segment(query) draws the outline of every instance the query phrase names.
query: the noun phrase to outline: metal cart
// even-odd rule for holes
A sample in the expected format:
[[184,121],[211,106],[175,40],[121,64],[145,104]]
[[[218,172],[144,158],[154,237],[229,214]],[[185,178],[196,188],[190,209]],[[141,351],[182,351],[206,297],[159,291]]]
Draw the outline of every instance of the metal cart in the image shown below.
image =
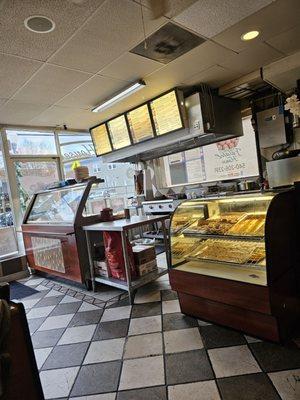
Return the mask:
[[[123,219],[107,222],[103,222],[83,227],[86,237],[88,251],[90,272],[93,290],[95,291],[97,282],[118,288],[129,291],[128,292],[130,302],[132,305],[134,291],[140,287],[156,279],[160,276],[166,274],[171,265],[170,258],[170,248],[167,230],[165,222],[170,217],[167,215],[160,215],[158,216],[134,216],[129,219]],[[165,247],[167,264],[167,268],[160,268],[141,277],[135,280],[131,281],[129,261],[126,243],[129,231],[135,228],[139,228],[145,225],[151,224],[161,222],[163,234],[163,238]],[[124,281],[109,277],[105,277],[95,276],[92,249],[92,244],[90,238],[90,232],[100,232],[109,231],[120,232],[122,241],[122,247],[125,264],[126,281]]]

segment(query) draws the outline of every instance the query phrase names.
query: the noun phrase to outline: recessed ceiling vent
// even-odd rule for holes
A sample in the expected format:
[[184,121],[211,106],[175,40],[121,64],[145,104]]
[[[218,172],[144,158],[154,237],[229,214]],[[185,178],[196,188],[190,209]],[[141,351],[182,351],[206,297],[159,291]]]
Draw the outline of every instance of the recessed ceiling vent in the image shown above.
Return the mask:
[[34,15],[29,17],[25,19],[24,24],[27,29],[33,32],[38,33],[48,33],[54,30],[55,28],[55,23],[49,18],[45,16],[38,15]]
[[137,54],[150,59],[166,64],[191,50],[204,42],[204,39],[172,23],[168,23],[143,41],[130,51],[132,53]]

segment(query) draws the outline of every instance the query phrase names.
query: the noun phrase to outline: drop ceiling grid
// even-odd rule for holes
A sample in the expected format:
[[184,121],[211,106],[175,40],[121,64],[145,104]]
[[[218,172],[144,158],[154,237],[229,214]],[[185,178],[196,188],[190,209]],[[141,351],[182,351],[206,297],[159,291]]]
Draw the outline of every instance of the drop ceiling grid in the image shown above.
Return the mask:
[[[144,36],[142,22],[141,7],[137,4],[129,0],[108,0],[103,6],[81,30],[78,34],[73,36],[71,40],[66,43],[64,47],[48,60],[54,64],[79,68],[88,72],[97,73],[111,62],[142,41]],[[147,35],[151,34],[168,21],[166,18],[162,17],[152,21],[149,10],[143,7],[143,12],[145,24],[145,28]],[[78,58],[79,50],[85,57]]]
[[[73,33],[56,51],[63,47],[66,42],[71,39],[73,35],[75,35],[77,31],[81,29],[81,27],[87,23],[90,19],[96,13],[97,9],[101,7],[106,0],[89,0],[90,9],[92,8],[92,4],[97,4],[97,6],[93,6],[94,10],[88,18],[84,21],[83,25],[79,26]],[[45,60],[28,79],[24,81],[22,85],[18,87],[14,93],[2,104],[0,104],[0,109],[16,96],[22,88],[26,86],[26,84],[30,82],[30,80],[34,78],[39,72],[47,62],[47,60]],[[57,2],[61,0],[55,0],[54,4],[54,1],[51,2],[51,6],[55,6]],[[33,9],[31,13],[32,14],[36,14],[36,9]],[[28,58],[23,57],[24,60],[27,59],[29,60],[29,56]],[[40,62],[41,61],[35,60],[32,61]],[[61,6],[61,2],[57,5]],[[24,29],[25,34],[28,33]],[[20,57],[19,55],[15,55],[16,57]],[[60,12],[61,11],[61,7],[59,7]],[[26,18],[29,15],[25,15]],[[22,28],[23,30],[23,26],[21,23]],[[24,43],[21,40],[22,44]],[[4,52],[1,54],[4,55]],[[24,7],[24,2],[23,5]],[[51,7],[50,9],[51,12]],[[29,14],[30,16],[30,11]],[[43,34],[42,37],[44,36]]]
[[[86,85],[88,86],[89,82],[95,77],[98,76],[107,78],[107,77],[111,78],[109,75],[109,69],[111,65],[112,68],[117,64],[118,60],[122,60],[122,57],[126,57],[128,54],[128,50],[124,51],[124,52],[111,62],[106,64],[105,66],[95,73],[89,74],[89,77],[85,81],[81,83],[77,86],[72,89],[54,103],[50,105],[47,109],[40,110],[40,113],[37,115],[41,115],[41,117],[46,114],[48,109],[49,110],[56,105],[68,105],[64,101],[70,94],[75,93],[78,88],[80,93],[80,89]],[[193,69],[189,77],[184,77],[180,79],[180,83],[185,83],[190,81],[199,74],[199,79],[204,76],[209,78],[206,79],[210,79],[211,76],[214,76],[217,70],[224,72],[224,74],[220,77],[221,81],[225,75],[229,77],[232,75],[228,71],[229,66],[223,65],[223,63],[217,60],[217,65],[215,62],[208,68],[203,70],[203,68],[201,65],[201,70],[199,70],[195,74]],[[133,95],[130,103],[134,104],[145,96],[151,98],[151,92],[156,93],[160,87],[162,91],[167,89],[159,82],[155,82],[153,90],[144,89],[140,92],[146,93],[143,97],[141,93]],[[90,120],[99,119],[101,115],[95,116],[91,113],[87,111],[83,111],[79,110],[75,104],[73,108],[74,113],[70,111],[70,116],[72,113],[72,120],[74,114],[77,110],[84,116],[84,120]],[[72,40],[72,38],[78,34],[82,28],[88,24],[88,23],[97,12],[95,10],[93,14],[87,19],[89,20],[76,30],[67,41],[68,42]],[[227,43],[222,41],[222,33],[221,36],[218,35],[210,40],[212,43],[218,40],[216,44],[223,47],[227,47]],[[163,70],[165,66],[158,66],[157,71],[155,68],[154,71],[144,75],[143,78],[152,80],[148,77],[155,75],[159,70],[162,74],[164,74]],[[82,70],[71,67],[61,66],[58,68],[63,68],[66,70],[74,71],[83,72]],[[274,47],[274,45],[271,41],[272,37],[271,37],[266,41],[265,46]],[[271,58],[275,60],[277,56],[280,57],[276,52],[276,44],[271,57]],[[124,108],[124,106],[129,103],[126,101],[123,105],[123,107],[112,108],[111,112],[115,113],[115,110]],[[47,64],[48,65],[56,65],[51,61],[52,57],[45,62],[41,65]],[[264,16],[266,12],[265,10],[272,6],[268,6],[261,10],[260,9],[259,16],[261,11]],[[128,83],[127,79],[124,80],[120,79],[120,83],[124,83],[124,87]],[[168,22],[169,18],[164,18],[160,26]],[[38,119],[35,114],[30,121],[34,121]],[[291,4],[295,4],[295,0],[286,0]],[[102,3],[101,7],[108,3],[110,0],[106,0],[106,1]],[[63,44],[54,54],[58,53],[64,46]],[[0,111],[5,103],[0,101]],[[244,26],[243,24],[246,19],[247,23],[247,18],[240,23],[235,25],[239,25]],[[242,72],[232,69],[233,74],[235,72],[239,74]],[[234,57],[232,57],[232,65],[235,66],[236,62],[233,62]],[[92,123],[87,123],[85,128],[92,125]],[[246,57],[247,53],[243,53],[241,57]],[[287,20],[293,23],[293,18]],[[180,26],[182,24],[178,22],[175,22]],[[172,62],[166,66],[172,66]],[[137,45],[140,41],[140,38],[136,43]],[[193,30],[188,27],[187,29],[193,31]],[[218,69],[218,63],[220,68],[224,69]],[[34,78],[34,75],[39,72],[37,71],[33,75]],[[288,31],[291,29],[287,29],[284,31]],[[216,75],[216,81],[218,81],[217,77]],[[7,97],[2,95],[5,99]],[[278,49],[281,54],[283,53]],[[285,22],[285,28],[287,23]],[[230,60],[227,62],[230,64]],[[115,76],[113,79],[117,79]],[[137,3],[135,2],[132,0],[133,3]],[[198,1],[197,3],[202,3]],[[243,61],[246,63],[248,61]],[[208,71],[211,69],[211,72]],[[13,99],[13,96],[10,98]],[[287,15],[285,18],[287,19]],[[231,29],[233,28],[229,28],[229,30]],[[290,12],[293,13],[293,11]],[[26,59],[26,57],[23,58]],[[242,68],[239,69],[242,70]],[[270,15],[269,18],[270,20]],[[21,87],[26,85],[26,84]]]
[[[26,81],[25,81],[23,85],[18,88],[15,92],[7,101],[8,102],[18,96],[18,94],[26,85],[30,83],[31,80],[35,78],[35,77],[43,67],[45,65],[52,65],[57,67],[59,66],[52,63],[51,64],[51,60],[56,54],[58,52],[87,24],[89,23],[89,22],[93,17],[97,11],[97,9],[96,9],[84,23],[81,27],[78,28],[60,48],[45,62],[41,64],[40,68],[36,70],[34,74]],[[58,100],[49,106],[48,108],[50,108],[65,97],[66,96],[73,92],[78,88],[79,88],[85,83],[90,80],[97,75],[102,70],[98,70],[95,74],[90,75],[86,80],[86,81],[81,83],[81,84],[74,88],[68,93],[63,96]],[[74,71],[85,72],[83,71],[72,68],[61,66],[58,67],[61,68],[67,69],[71,71]],[[99,8],[105,4],[103,2],[98,8]],[[125,81],[121,81],[125,84],[128,83]],[[0,107],[4,106],[0,103]],[[165,19],[163,23],[167,22],[166,21]],[[139,42],[138,40],[137,43]],[[43,112],[45,111],[44,109]]]
[[[247,17],[213,37],[214,41],[239,53],[242,51],[252,47],[254,43],[259,42],[267,41],[274,36],[291,28],[299,23],[300,5],[300,0],[278,0],[271,3],[267,6]],[[260,34],[257,39],[250,41],[243,41],[240,39],[242,34],[252,30],[258,30]]]
[[199,34],[206,36],[204,37],[212,38],[221,32],[240,21],[246,17],[256,12],[271,3],[273,0],[258,0],[244,1],[242,5],[240,0],[228,0],[219,2],[208,0],[199,0],[190,7],[174,19],[178,21],[194,30]]
[[[5,1],[0,17],[1,34],[0,37],[0,48],[7,53],[17,55],[27,56],[40,61],[46,61],[52,53],[64,44],[66,40],[80,28],[82,24],[86,22],[89,16],[93,14],[102,4],[106,0],[90,0],[86,3],[82,5],[74,4],[70,1],[52,0],[28,1],[18,0],[12,1]],[[31,15],[44,15],[55,21],[56,25],[56,29],[48,35],[32,33],[24,27],[24,19]],[[11,40],[12,36],[15,40]]]

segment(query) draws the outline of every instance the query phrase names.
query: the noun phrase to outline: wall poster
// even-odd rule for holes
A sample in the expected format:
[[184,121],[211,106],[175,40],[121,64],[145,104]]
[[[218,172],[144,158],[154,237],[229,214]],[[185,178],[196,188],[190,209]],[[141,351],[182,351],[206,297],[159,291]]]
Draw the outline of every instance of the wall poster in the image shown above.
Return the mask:
[[183,184],[203,183],[208,182],[238,179],[259,175],[256,147],[255,135],[251,123],[251,118],[247,117],[242,120],[243,128],[243,136],[219,142],[180,153],[170,156],[164,157],[164,163],[166,174],[166,182],[168,186]]

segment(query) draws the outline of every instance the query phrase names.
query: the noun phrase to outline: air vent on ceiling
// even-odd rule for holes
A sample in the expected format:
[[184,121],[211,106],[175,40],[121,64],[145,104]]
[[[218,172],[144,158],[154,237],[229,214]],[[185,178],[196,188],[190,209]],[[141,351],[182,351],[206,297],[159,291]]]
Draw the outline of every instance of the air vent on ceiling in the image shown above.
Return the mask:
[[166,64],[182,55],[201,44],[206,40],[170,22],[165,25],[140,43],[129,52]]
[[45,16],[39,15],[35,15],[29,17],[25,19],[24,23],[26,28],[31,31],[37,33],[47,33],[52,32],[55,28],[55,23],[49,18]]

